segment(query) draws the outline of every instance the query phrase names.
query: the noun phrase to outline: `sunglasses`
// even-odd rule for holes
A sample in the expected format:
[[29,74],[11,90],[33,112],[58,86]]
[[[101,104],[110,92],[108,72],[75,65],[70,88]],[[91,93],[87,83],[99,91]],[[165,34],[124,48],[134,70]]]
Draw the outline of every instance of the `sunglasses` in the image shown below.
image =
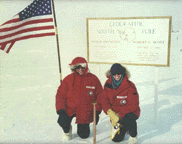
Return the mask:
[[87,68],[80,65],[79,65],[75,68],[77,69],[81,69],[79,68],[85,69]]
[[121,73],[114,73],[111,75],[117,75],[115,74],[122,75],[122,73]]

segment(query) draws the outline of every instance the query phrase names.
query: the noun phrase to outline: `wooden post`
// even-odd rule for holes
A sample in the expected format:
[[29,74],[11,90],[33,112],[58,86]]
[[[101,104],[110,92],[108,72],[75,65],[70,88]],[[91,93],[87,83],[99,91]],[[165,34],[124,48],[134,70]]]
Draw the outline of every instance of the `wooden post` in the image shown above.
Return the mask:
[[56,36],[57,46],[58,60],[59,65],[60,79],[60,84],[62,82],[62,78],[61,67],[61,61],[60,56],[59,43],[58,32],[56,19],[55,12],[54,4],[54,0],[52,0],[52,6],[54,19],[55,25]]
[[94,104],[93,102],[93,144],[96,144],[96,103],[97,105],[96,101]]

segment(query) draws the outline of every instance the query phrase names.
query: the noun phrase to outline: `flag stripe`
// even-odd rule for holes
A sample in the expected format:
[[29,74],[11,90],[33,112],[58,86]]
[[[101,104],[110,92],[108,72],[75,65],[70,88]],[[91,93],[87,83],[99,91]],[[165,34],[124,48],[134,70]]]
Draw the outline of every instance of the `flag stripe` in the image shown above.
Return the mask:
[[9,43],[5,45],[4,50],[5,51],[7,52],[11,44],[12,43]]
[[0,44],[0,49],[3,50],[5,49],[5,45],[7,44],[2,44],[1,46]]
[[9,52],[11,48],[15,42],[16,41],[23,40],[31,38],[41,37],[48,36],[53,36],[56,34],[53,32],[51,33],[37,34],[35,34],[24,36],[20,38],[16,38],[13,42],[11,41],[10,41],[6,43],[4,44],[6,45],[1,45],[2,47],[0,49],[4,50],[5,52],[9,53]]
[[[22,33],[25,33],[31,31],[36,31],[50,29],[54,29],[54,26],[50,25],[52,26],[48,26],[36,27],[24,29],[20,29],[19,31],[9,34],[1,36],[0,35],[0,39],[3,39],[9,38],[13,36],[18,35]],[[0,41],[1,43],[1,40]]]
[[55,32],[54,29],[47,29],[49,30],[45,29],[47,30],[36,31],[32,31],[20,34],[21,35],[16,35],[12,37],[1,40],[0,39],[0,44],[7,43],[8,41],[8,43],[13,40],[13,41],[18,39],[19,41],[19,38],[29,35],[36,34],[40,34],[38,33],[42,34],[46,34],[51,33],[52,34],[53,32],[55,36]]
[[19,16],[17,19],[15,16],[15,19],[12,19],[8,21],[1,25],[1,26],[6,25],[10,23],[20,22],[18,21],[20,21]]
[[32,17],[28,19],[26,19],[22,21],[20,21],[19,15],[14,16],[12,19],[14,22],[8,23],[6,25],[2,24],[0,27],[0,29],[6,28],[9,27],[16,26],[20,24],[22,24],[29,21],[34,20],[42,19],[53,18],[52,15],[40,16]]
[[10,31],[0,33],[0,36],[4,36],[10,34],[18,32],[18,31],[26,29],[36,27],[34,28],[39,27],[43,26],[41,27],[48,26],[53,26],[52,23],[53,22],[50,22],[46,23],[40,23],[42,24],[38,23],[30,25],[27,25],[21,28],[20,28]]
[[39,23],[52,22],[53,22],[53,19],[51,18],[47,19],[34,20],[26,22],[17,26],[15,26],[13,27],[0,29],[0,32],[4,32],[16,29],[24,26],[27,25]]
[[[14,41],[25,40],[26,39],[39,37],[50,36],[56,35],[55,34],[55,32],[50,33],[36,34],[28,35],[24,36],[14,39]],[[9,42],[11,42],[10,40]]]
[[10,50],[13,45],[14,45],[15,41],[14,41],[9,44],[11,45],[7,45],[5,48],[5,50],[8,54]]

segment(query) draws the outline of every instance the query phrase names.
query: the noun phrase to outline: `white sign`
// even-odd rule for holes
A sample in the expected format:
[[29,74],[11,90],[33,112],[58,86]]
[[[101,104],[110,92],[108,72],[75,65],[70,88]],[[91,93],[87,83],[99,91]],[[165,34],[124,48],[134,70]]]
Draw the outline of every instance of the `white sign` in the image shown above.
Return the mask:
[[124,18],[87,18],[87,32],[88,54],[88,59],[87,57],[89,63],[116,63],[138,65],[164,66],[169,66],[170,39],[171,33],[171,16],[164,17],[146,17]]

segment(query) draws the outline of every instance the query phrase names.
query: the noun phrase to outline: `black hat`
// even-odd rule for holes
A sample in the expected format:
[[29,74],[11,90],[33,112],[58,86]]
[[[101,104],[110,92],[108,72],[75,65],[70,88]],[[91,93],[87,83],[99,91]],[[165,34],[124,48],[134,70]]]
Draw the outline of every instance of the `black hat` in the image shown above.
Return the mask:
[[122,74],[124,77],[125,72],[125,68],[122,66],[120,65],[122,64],[116,63],[112,65],[111,70],[111,74],[113,75],[118,74]]

